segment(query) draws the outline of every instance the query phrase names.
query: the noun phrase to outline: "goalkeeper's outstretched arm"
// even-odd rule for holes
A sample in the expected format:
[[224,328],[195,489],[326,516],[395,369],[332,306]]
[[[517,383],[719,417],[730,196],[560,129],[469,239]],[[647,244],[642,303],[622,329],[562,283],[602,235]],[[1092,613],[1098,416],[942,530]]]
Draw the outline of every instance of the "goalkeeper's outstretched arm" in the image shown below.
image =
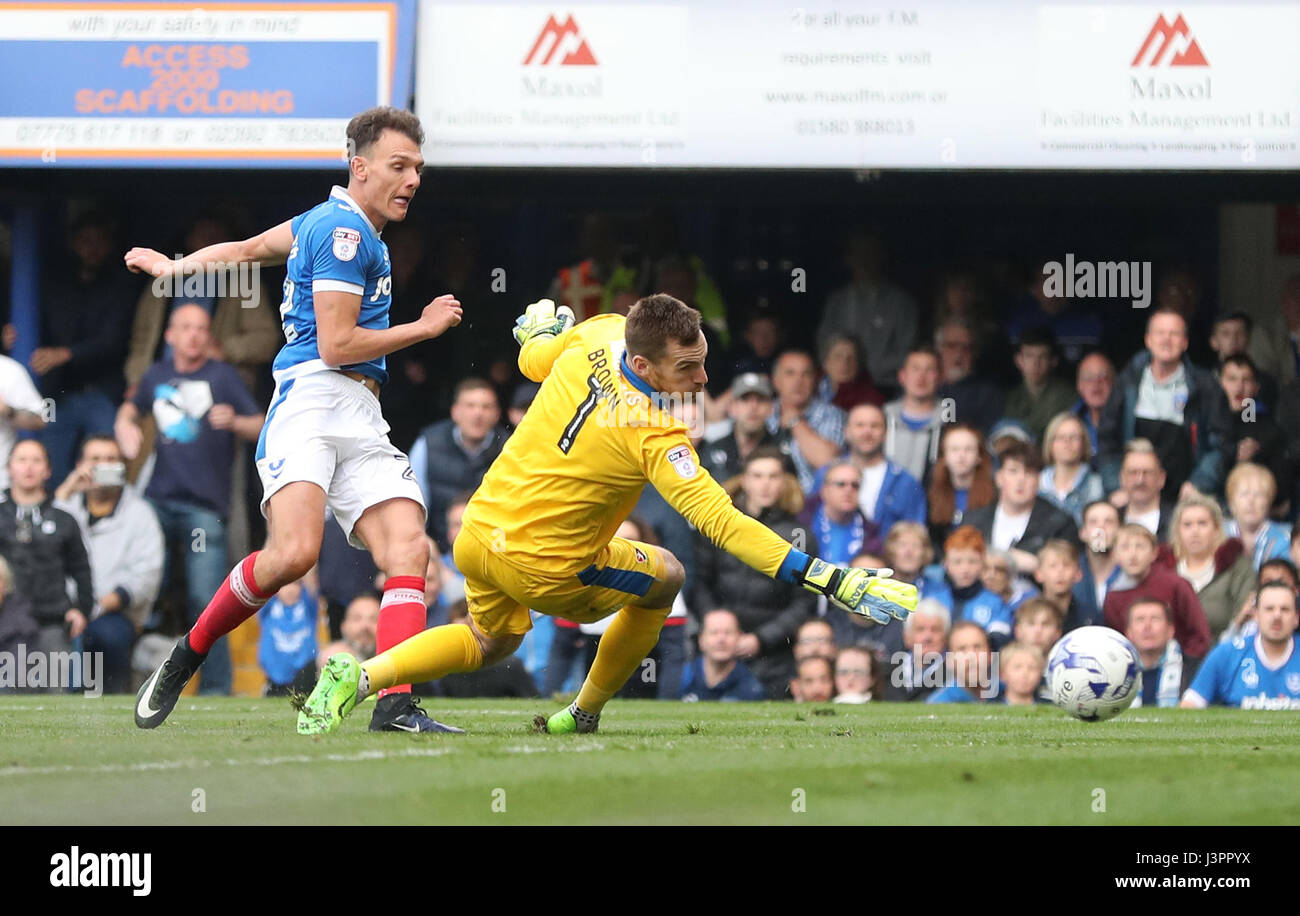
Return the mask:
[[794,583],[824,596],[845,610],[867,616],[880,623],[905,618],[917,604],[917,587],[890,578],[893,570],[838,567],[811,556],[785,541],[769,528],[738,510],[724,489],[699,467],[697,456],[680,430],[660,430],[648,433],[642,441],[644,472],[666,500],[713,542],[760,572],[779,580]]

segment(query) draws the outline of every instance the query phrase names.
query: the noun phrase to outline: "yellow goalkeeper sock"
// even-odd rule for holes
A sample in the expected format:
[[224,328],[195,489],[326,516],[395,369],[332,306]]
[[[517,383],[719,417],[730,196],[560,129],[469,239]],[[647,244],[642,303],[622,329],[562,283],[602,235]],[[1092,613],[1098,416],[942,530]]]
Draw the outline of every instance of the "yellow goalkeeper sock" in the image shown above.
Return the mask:
[[605,704],[625,683],[657,643],[662,626],[672,608],[652,609],[625,607],[620,611],[600,639],[595,659],[575,702],[582,711],[595,715],[599,714]]
[[388,650],[362,663],[362,675],[358,693],[358,702],[371,692],[399,684],[408,684],[437,679],[449,674],[475,670],[482,666],[482,651],[469,625],[451,624],[429,629],[409,638]]

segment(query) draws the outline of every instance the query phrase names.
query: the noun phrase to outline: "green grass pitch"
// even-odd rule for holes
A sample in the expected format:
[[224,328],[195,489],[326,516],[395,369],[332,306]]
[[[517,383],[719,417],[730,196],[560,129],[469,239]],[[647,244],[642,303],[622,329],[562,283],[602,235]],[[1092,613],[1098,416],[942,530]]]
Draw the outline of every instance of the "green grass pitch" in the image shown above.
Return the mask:
[[532,716],[558,707],[547,701],[425,701],[433,715],[471,731],[465,737],[367,733],[368,704],[332,736],[305,738],[294,734],[294,713],[286,700],[184,698],[165,725],[149,733],[135,729],[128,697],[0,696],[0,824],[825,824],[1247,824],[1300,822],[1300,718],[1284,712],[1130,710],[1109,723],[1075,722],[1055,709],[893,704],[841,707],[782,704],[696,704],[613,701],[597,735],[554,737],[531,733]]

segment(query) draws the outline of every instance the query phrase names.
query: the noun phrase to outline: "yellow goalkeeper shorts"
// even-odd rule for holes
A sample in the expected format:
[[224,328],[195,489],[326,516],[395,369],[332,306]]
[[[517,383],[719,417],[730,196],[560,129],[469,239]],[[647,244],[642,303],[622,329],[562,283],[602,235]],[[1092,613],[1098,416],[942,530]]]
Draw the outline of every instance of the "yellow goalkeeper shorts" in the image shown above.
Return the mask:
[[533,627],[528,609],[580,623],[593,623],[612,614],[635,599],[644,596],[656,581],[664,579],[665,562],[662,550],[646,543],[615,537],[604,547],[593,564],[574,576],[559,578],[527,571],[510,564],[464,528],[453,545],[453,556],[457,569],[464,577],[468,611],[478,629],[488,636],[523,635]]

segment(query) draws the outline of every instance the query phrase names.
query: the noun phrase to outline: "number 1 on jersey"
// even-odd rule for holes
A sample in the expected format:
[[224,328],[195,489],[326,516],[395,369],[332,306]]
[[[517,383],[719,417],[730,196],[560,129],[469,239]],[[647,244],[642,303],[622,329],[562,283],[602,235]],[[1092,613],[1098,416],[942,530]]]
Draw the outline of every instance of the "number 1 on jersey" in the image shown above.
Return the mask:
[[579,404],[572,419],[566,426],[561,438],[557,444],[562,453],[567,455],[570,451],[579,432],[599,401],[601,394],[601,389],[594,375],[589,375],[587,379],[589,390],[587,397]]

